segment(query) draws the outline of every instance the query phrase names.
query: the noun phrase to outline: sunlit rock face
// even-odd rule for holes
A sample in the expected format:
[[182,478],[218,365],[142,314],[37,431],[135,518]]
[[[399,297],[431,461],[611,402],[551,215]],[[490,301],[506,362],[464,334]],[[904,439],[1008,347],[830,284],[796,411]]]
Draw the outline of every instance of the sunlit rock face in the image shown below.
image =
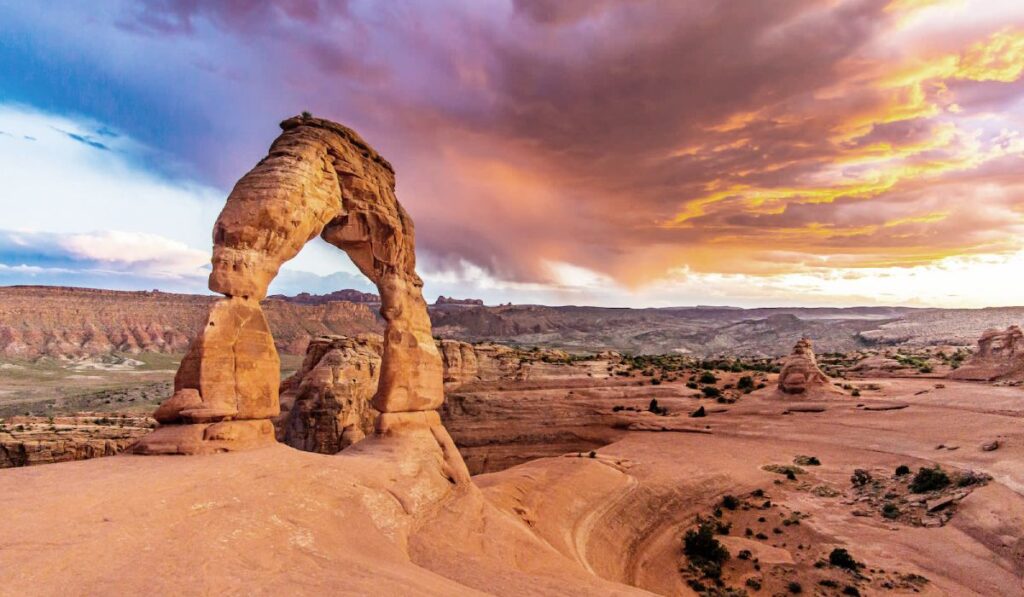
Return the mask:
[[817,388],[830,387],[829,380],[818,366],[811,341],[805,338],[797,342],[792,352],[785,360],[779,374],[778,383],[778,388],[782,393],[792,395],[806,394]]
[[968,362],[950,373],[949,378],[986,381],[1001,380],[1017,380],[1024,379],[1024,333],[1018,325],[1011,325],[1004,330],[989,329],[978,339],[978,349]]
[[[191,345],[176,377],[175,392],[154,414],[164,426],[140,442],[136,452],[192,454],[241,449],[275,442],[272,418],[279,416],[279,360],[260,302],[281,266],[317,235],[347,253],[356,265],[378,288],[385,327],[376,391],[370,404],[377,413],[375,431],[381,436],[428,432],[445,454],[446,464],[455,477],[469,477],[435,411],[444,400],[441,356],[433,340],[420,277],[415,273],[414,224],[396,198],[393,167],[353,131],[334,122],[298,116],[282,122],[283,133],[273,142],[267,156],[236,184],[214,226],[212,268],[208,287],[226,297],[213,304],[202,332]],[[365,424],[345,421],[354,434]],[[327,375],[329,366],[332,358],[317,375]]]

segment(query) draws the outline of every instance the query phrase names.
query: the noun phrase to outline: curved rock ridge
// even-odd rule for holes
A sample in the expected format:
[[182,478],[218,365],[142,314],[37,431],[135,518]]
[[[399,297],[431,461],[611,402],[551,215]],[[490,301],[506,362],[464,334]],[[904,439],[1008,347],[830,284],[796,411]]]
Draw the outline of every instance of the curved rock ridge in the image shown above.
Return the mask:
[[822,372],[817,363],[811,340],[802,337],[795,345],[791,354],[784,359],[778,378],[778,390],[784,394],[791,395],[808,394],[818,389],[834,389],[828,377]]
[[164,426],[142,440],[136,450],[142,453],[198,453],[241,449],[275,442],[271,418],[279,415],[279,358],[260,302],[283,263],[293,257],[316,235],[346,252],[361,272],[377,286],[385,328],[378,387],[371,404],[378,412],[374,431],[381,436],[429,433],[444,453],[447,470],[456,481],[468,480],[468,473],[436,412],[444,400],[441,357],[434,343],[420,277],[415,273],[414,224],[396,198],[394,169],[351,129],[329,121],[303,116],[281,122],[282,133],[273,143],[266,157],[237,182],[214,226],[210,289],[225,296],[212,304],[202,332],[191,345],[175,378],[175,393],[153,415]]
[[1002,380],[1015,381],[1024,379],[1024,333],[1018,325],[1010,325],[1005,330],[991,329],[984,332],[978,341],[978,348],[974,355],[963,365],[949,374],[949,378],[958,379],[988,381]]

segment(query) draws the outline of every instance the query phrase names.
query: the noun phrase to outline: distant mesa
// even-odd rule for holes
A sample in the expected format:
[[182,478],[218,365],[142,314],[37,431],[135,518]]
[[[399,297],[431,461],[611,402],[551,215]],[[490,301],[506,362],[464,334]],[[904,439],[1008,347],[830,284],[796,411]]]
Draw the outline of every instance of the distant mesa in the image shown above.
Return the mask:
[[434,304],[436,306],[454,305],[471,306],[484,306],[484,301],[480,299],[473,299],[471,298],[461,299],[439,295]]
[[297,304],[310,305],[319,305],[341,301],[365,304],[379,304],[381,300],[379,295],[360,291],[352,289],[344,289],[321,295],[303,292],[293,296],[289,296],[280,294],[267,296],[268,299],[275,299]]
[[950,378],[955,379],[985,381],[1017,381],[1024,380],[1024,333],[1018,325],[1011,325],[1004,330],[992,329],[986,330],[978,340],[978,349],[969,361],[949,374]]

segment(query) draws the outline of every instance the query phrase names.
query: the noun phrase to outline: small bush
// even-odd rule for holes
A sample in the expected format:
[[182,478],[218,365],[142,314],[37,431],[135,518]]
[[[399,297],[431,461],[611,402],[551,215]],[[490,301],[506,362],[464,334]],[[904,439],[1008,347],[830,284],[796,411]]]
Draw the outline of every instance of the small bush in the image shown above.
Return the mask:
[[916,493],[923,493],[931,491],[943,489],[950,484],[950,480],[947,474],[938,466],[934,468],[920,468],[918,472],[911,481],[910,488],[911,492]]
[[798,594],[802,593],[802,587],[800,583],[795,581],[790,581],[787,586],[788,591],[793,594]]
[[700,407],[691,413],[690,416],[695,418],[706,417],[706,412],[704,407],[700,405]]
[[911,470],[907,465],[899,465],[895,470],[895,476],[902,476],[910,474]]
[[662,383],[660,379],[654,378],[653,377],[650,381],[651,385],[659,385]]
[[882,516],[888,519],[896,519],[900,514],[900,510],[895,504],[891,503],[887,503],[883,505],[882,512]]
[[709,386],[705,386],[701,388],[701,391],[705,397],[710,398],[716,398],[721,396],[721,391],[717,387]]
[[820,460],[814,456],[799,455],[794,458],[794,464],[806,466],[817,466],[821,465]]
[[684,545],[684,553],[697,568],[701,569],[709,578],[717,578],[721,573],[721,565],[731,557],[728,551],[715,537],[716,526],[715,521],[697,517],[697,527],[689,530],[685,533],[683,541]]
[[302,118],[307,119],[312,118],[312,114],[308,111],[303,111],[301,114]]
[[857,397],[861,396],[861,392],[859,388],[854,388],[851,394],[853,397]]
[[702,384],[715,384],[719,381],[714,374],[709,371],[705,371],[700,375],[699,382]]
[[737,389],[745,391],[749,391],[753,390],[754,386],[754,381],[752,376],[743,376],[738,379],[737,385]]
[[596,452],[594,451],[590,451],[589,454],[589,458],[593,459],[596,458]]
[[762,587],[761,581],[752,577],[745,580],[745,585],[756,591],[760,591]]
[[851,477],[851,484],[855,487],[863,487],[872,481],[872,477],[870,473],[863,469],[855,469]]
[[856,571],[863,566],[853,558],[845,548],[834,548],[829,556],[829,563],[833,566],[852,571]]
[[727,495],[722,497],[721,503],[722,507],[729,510],[734,510],[739,507],[740,503],[739,499],[732,495]]
[[738,559],[743,560],[750,560],[752,557],[752,552],[749,550],[744,549],[744,550],[739,551],[737,555]]
[[842,594],[847,596],[854,597],[860,597],[861,595],[860,591],[856,587],[851,585],[848,585],[843,588]]

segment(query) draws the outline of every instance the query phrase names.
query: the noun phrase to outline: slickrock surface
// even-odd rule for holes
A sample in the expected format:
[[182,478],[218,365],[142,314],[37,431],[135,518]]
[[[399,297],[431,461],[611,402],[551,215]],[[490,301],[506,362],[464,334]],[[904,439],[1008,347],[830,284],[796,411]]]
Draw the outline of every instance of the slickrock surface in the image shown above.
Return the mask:
[[[301,452],[280,445],[253,451],[184,458],[123,456],[0,472],[0,498],[8,514],[0,528],[0,595],[118,594],[244,593],[248,594],[557,595],[693,594],[685,582],[693,579],[681,540],[700,515],[731,526],[728,535],[715,535],[731,553],[720,574],[725,586],[755,594],[786,594],[789,583],[800,582],[804,594],[837,593],[849,584],[863,595],[1024,595],[1024,545],[1019,522],[1024,516],[1024,393],[1020,388],[949,381],[940,390],[931,379],[864,380],[880,388],[856,400],[829,403],[825,411],[786,414],[768,386],[716,411],[708,400],[665,398],[670,414],[630,413],[628,417],[656,422],[664,431],[623,430],[614,442],[589,452],[546,458],[475,478],[476,485],[453,487],[430,437],[370,438],[333,456]],[[957,480],[969,470],[993,476],[989,482],[917,494],[908,490],[914,472],[937,464]],[[856,575],[827,563],[832,549],[845,548],[864,567]],[[879,481],[882,493],[850,484],[857,468]],[[708,406],[706,418],[690,419],[683,400]],[[633,388],[654,392],[685,384],[685,379]],[[895,519],[882,514],[885,502],[898,507]],[[548,411],[542,401],[521,407],[538,408],[537,421]],[[795,481],[774,471],[796,466]],[[1000,449],[985,452],[980,445],[999,439]],[[726,494],[738,498],[735,510],[723,506]],[[907,406],[898,410],[865,410],[897,403]],[[762,584],[757,593],[745,584],[749,578]],[[795,465],[812,455],[820,465]],[[912,475],[894,475],[905,464]]]
[[963,365],[949,374],[949,378],[988,381],[1000,380],[1009,381],[1024,381],[1024,333],[1018,325],[1012,325],[1004,330],[989,329],[978,339],[978,347],[974,355]]
[[151,431],[155,423],[147,417],[110,416],[98,413],[88,414],[84,413],[77,416],[59,416],[50,418],[18,416],[3,419],[0,425],[0,468],[5,468],[74,461],[118,454],[133,444],[141,437]]
[[[208,310],[215,297],[154,292],[130,292],[58,287],[16,286],[0,288],[0,358],[31,360],[42,356],[69,358],[106,355],[112,352],[134,354],[146,352],[183,354],[202,326]],[[323,334],[339,334],[351,335],[383,329],[379,319],[367,305],[335,301],[322,304],[308,304],[273,298],[263,303],[279,351],[291,354],[303,354],[310,337]]]

